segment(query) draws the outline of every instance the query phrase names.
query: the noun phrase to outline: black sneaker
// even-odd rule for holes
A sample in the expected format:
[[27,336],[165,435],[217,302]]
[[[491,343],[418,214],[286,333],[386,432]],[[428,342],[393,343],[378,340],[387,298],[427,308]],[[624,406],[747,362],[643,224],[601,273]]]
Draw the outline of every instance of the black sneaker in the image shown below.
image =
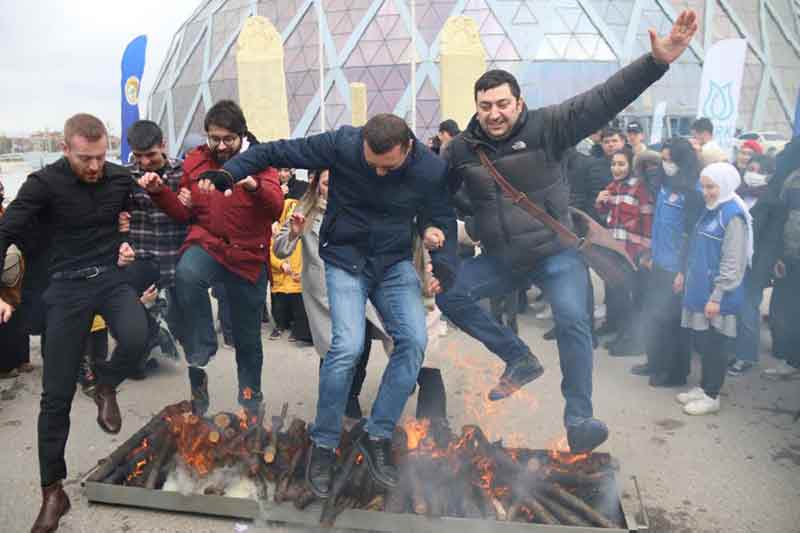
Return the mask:
[[358,442],[358,449],[364,455],[368,469],[374,481],[388,489],[396,487],[398,480],[398,472],[393,458],[391,440],[386,438],[376,439],[371,438],[367,433],[364,433]]
[[208,390],[208,378],[206,373],[203,369],[194,367],[189,367],[189,377],[191,389],[191,399],[193,412],[198,415],[202,415],[206,413],[210,404],[210,398]]
[[270,340],[278,340],[282,337],[283,330],[282,330],[278,328],[274,328],[269,337]]
[[490,401],[495,401],[503,399],[509,396],[528,383],[543,375],[544,369],[537,358],[529,352],[517,361],[507,364],[505,370],[500,378],[498,385],[493,388],[489,393],[488,397]]
[[328,498],[332,482],[334,468],[336,461],[335,450],[321,447],[313,444],[307,460],[305,476],[306,483],[313,494],[319,498],[324,499]]
[[567,426],[567,438],[571,453],[589,453],[606,441],[608,434],[608,427],[601,421],[594,418],[588,418],[578,425],[572,426]]
[[270,322],[270,316],[267,304],[265,303],[263,307],[261,321],[265,324]]

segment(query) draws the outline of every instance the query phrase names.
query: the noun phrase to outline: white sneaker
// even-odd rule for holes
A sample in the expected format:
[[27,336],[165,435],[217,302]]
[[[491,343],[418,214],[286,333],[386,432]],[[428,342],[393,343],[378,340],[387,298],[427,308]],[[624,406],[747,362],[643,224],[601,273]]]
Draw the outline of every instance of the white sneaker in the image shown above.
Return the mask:
[[767,379],[780,380],[791,379],[795,377],[800,377],[800,370],[790,365],[785,361],[781,359],[775,367],[766,369],[762,372],[762,376]]
[[704,398],[705,394],[702,388],[698,387],[695,387],[687,392],[677,394],[676,398],[677,402],[684,405],[692,401],[698,400]]
[[719,397],[715,398],[711,398],[703,393],[703,397],[700,399],[694,400],[684,405],[683,411],[689,415],[704,415],[718,412],[720,409],[720,402]]

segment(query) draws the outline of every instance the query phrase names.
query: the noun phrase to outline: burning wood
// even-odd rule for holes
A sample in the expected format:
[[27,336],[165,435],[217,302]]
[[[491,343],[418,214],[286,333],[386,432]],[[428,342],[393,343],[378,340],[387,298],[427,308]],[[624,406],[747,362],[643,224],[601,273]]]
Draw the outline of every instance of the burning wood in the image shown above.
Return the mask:
[[[479,426],[466,425],[455,435],[444,421],[412,420],[397,429],[393,439],[393,454],[399,470],[399,484],[388,492],[373,481],[356,443],[364,434],[364,421],[342,435],[330,497],[323,503],[320,524],[331,527],[340,513],[349,508],[433,516],[450,516],[559,525],[578,525],[616,528],[622,520],[619,510],[597,507],[603,493],[613,487],[613,465],[606,454],[573,455],[559,450],[545,451],[503,447],[502,442],[490,442]],[[260,487],[254,497],[265,498],[270,485],[270,495],[278,504],[291,502],[299,509],[306,509],[315,499],[304,481],[305,461],[311,445],[304,420],[287,421],[288,407],[285,403],[279,416],[273,416],[269,432],[264,426],[265,410],[237,415],[222,412],[210,418],[194,415],[188,402],[167,407],[100,465],[92,480],[160,489],[169,475],[194,479],[199,493],[231,496],[236,490],[252,495],[252,486]],[[239,479],[250,489],[233,488],[226,475]]]

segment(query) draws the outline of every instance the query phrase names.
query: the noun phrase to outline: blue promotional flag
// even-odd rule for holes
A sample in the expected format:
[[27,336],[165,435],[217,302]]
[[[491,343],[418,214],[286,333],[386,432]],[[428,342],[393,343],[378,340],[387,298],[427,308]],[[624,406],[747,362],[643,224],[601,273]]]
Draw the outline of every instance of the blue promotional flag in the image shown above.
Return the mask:
[[800,137],[800,89],[798,89],[798,95],[797,99],[796,106],[794,121],[794,126],[793,137]]
[[127,164],[130,156],[130,148],[127,141],[127,130],[135,121],[139,120],[139,110],[138,105],[141,79],[145,64],[145,55],[147,40],[146,35],[141,35],[130,42],[124,52],[121,64],[121,144],[120,159],[123,164]]

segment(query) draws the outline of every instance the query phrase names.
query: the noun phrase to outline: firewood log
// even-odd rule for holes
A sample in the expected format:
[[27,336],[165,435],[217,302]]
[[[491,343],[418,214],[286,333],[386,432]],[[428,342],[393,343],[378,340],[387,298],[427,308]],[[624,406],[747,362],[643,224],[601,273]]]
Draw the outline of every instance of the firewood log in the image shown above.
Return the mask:
[[89,481],[101,482],[116,470],[117,467],[133,449],[141,445],[142,441],[147,437],[154,433],[162,426],[166,425],[162,417],[167,408],[165,408],[140,429],[136,432],[106,458],[100,461],[98,468],[89,479]]
[[555,500],[541,493],[538,493],[535,498],[556,517],[560,523],[564,525],[581,526],[592,526],[589,522],[576,514]]
[[586,502],[560,487],[552,484],[548,484],[544,486],[544,492],[554,500],[586,519],[594,525],[606,528],[617,528],[618,525],[590,506]]
[[[551,525],[558,525],[560,524],[559,520],[542,505],[536,497],[530,495],[520,500],[521,505],[530,510],[533,514],[533,520],[537,523]],[[516,516],[511,516],[510,520],[515,520]]]
[[156,489],[162,477],[162,472],[164,464],[170,457],[174,455],[176,448],[174,439],[168,434],[160,444],[151,462],[150,469],[144,486],[148,489]]

